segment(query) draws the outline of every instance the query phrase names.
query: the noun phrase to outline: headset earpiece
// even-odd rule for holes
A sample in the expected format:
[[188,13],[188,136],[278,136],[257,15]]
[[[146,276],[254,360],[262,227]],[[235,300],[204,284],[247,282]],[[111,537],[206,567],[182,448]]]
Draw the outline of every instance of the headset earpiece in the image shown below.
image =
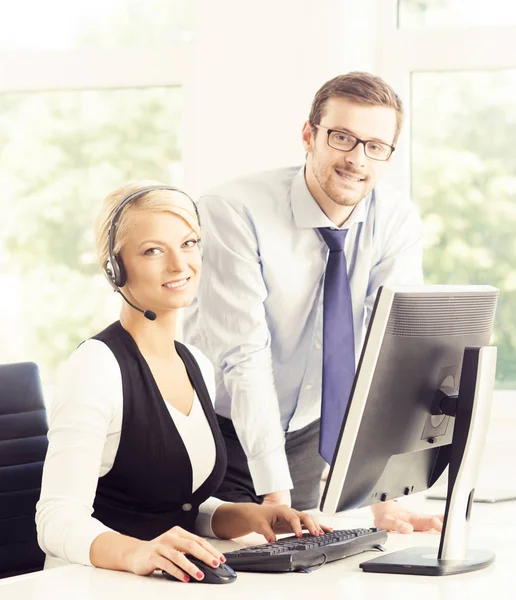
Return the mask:
[[122,288],[125,284],[127,280],[126,271],[122,259],[118,256],[114,256],[114,262],[113,266],[115,278],[115,282],[119,288]]
[[104,270],[106,277],[111,285],[115,291],[125,285],[127,279],[126,274],[125,268],[122,261],[120,257],[114,256],[112,261],[108,259],[106,266]]

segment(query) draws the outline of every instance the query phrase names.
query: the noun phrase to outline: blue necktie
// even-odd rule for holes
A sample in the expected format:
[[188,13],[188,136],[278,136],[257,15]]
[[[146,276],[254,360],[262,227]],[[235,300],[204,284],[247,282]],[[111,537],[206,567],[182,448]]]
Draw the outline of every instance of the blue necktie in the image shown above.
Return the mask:
[[329,252],[324,282],[323,319],[323,355],[321,416],[319,452],[326,462],[331,463],[337,442],[355,373],[354,332],[351,294],[344,251],[344,242],[348,230],[340,230],[328,228],[318,228],[319,231],[329,248]]

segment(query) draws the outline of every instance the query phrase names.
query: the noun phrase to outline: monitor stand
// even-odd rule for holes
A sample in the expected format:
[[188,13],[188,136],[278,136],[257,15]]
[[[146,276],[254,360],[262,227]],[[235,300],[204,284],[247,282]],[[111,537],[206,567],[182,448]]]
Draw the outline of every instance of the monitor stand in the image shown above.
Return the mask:
[[411,548],[394,552],[360,564],[363,571],[372,572],[420,575],[447,575],[467,572],[485,568],[494,562],[495,554],[487,550],[468,550],[469,522],[479,465],[488,427],[496,369],[496,346],[465,348],[458,396],[447,396],[441,404],[441,413],[456,416],[452,441],[445,514],[439,549],[429,547]]

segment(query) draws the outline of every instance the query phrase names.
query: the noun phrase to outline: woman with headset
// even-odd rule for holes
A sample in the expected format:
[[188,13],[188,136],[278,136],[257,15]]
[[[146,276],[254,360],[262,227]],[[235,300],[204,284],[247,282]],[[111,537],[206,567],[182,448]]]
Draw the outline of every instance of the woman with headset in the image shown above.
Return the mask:
[[276,533],[293,532],[300,536],[303,526],[316,536],[326,530],[311,516],[284,506],[224,503],[214,497],[226,469],[225,447],[213,409],[214,387],[213,368],[197,348],[174,342],[179,309],[190,304],[197,290],[201,268],[200,225],[194,202],[182,191],[154,182],[140,182],[126,185],[108,195],[96,222],[97,251],[100,264],[113,288],[124,297],[119,320],[79,346],[64,365],[49,421],[49,446],[44,468],[41,494],[36,517],[39,543],[47,555],[46,567],[71,562],[146,575],[160,568],[181,581],[202,580],[202,572],[184,556],[188,554],[216,568],[226,558],[201,536],[238,537],[255,530],[272,542]]

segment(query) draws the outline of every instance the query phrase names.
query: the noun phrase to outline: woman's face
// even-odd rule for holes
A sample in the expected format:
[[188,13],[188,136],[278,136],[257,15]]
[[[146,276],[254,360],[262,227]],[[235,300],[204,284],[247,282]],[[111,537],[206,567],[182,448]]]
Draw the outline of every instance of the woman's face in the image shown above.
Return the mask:
[[189,306],[197,290],[201,266],[201,258],[198,236],[182,218],[169,212],[134,211],[130,217],[129,232],[121,252],[121,256],[127,275],[127,280],[123,291],[138,305],[158,313]]

